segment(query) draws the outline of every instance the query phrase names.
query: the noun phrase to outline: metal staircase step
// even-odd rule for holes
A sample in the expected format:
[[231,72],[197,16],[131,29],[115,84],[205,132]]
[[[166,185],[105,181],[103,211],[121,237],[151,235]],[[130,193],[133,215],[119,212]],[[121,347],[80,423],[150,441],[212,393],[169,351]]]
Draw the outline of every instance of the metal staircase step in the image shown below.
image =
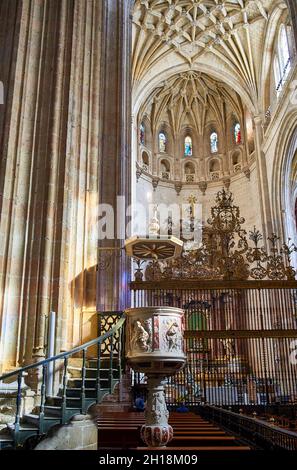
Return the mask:
[[34,437],[39,435],[39,427],[37,422],[36,425],[35,425],[31,423],[20,423],[20,425],[18,431],[19,432],[15,432],[15,425],[13,424],[9,424],[7,425],[14,437],[14,446],[19,447],[17,446],[22,446],[27,439],[30,438]]
[[[60,417],[62,412],[61,408],[60,406],[50,405],[46,405],[44,408],[45,416],[48,417]],[[79,414],[81,409],[80,407],[67,407],[67,411],[72,412],[75,414]]]
[[[79,397],[80,399],[81,393],[81,388],[79,387],[69,387],[71,388],[67,388],[66,393],[67,399],[70,398],[74,398]],[[86,388],[85,391],[85,396],[88,398],[96,398],[96,389],[94,388]]]
[[46,416],[53,417],[51,416],[56,417],[61,416],[61,407],[59,406],[49,405],[45,405],[44,410]]
[[[69,380],[68,378],[67,388],[76,388],[80,386],[82,382],[82,379],[80,378],[70,378]],[[87,377],[86,376],[85,383],[88,388],[93,385],[93,387],[91,388],[95,389],[96,387],[96,380],[98,380],[94,377]],[[107,383],[109,379],[107,378],[100,378],[100,385],[102,386]]]
[[[109,370],[110,363],[110,359],[108,358],[101,358],[100,365],[101,363],[101,369],[104,369]],[[87,362],[87,367],[90,368],[96,368],[97,370],[97,359],[89,359]],[[115,357],[112,362],[113,367],[114,367],[118,368],[119,362],[118,357]]]
[[[38,423],[35,425],[31,423],[21,423],[19,429],[20,432],[25,431],[23,432],[34,431],[38,431]],[[15,430],[15,424],[7,424],[7,426],[13,433]]]
[[[66,407],[68,408],[75,407],[79,407],[78,405],[80,404],[81,398],[79,397],[66,397]],[[62,406],[60,405],[63,399],[63,397],[61,396],[56,396],[51,398],[50,403],[54,405],[57,405]]]
[[[29,413],[24,415],[21,422],[25,424],[25,423],[30,424],[34,424],[38,425],[40,417],[40,415],[38,414]],[[55,422],[60,422],[60,418],[59,417],[49,416],[44,416],[44,419],[43,417],[45,424],[46,422],[50,423],[54,421]]]
[[[97,368],[87,368],[86,371],[86,377],[89,378],[96,378],[97,374]],[[108,379],[110,375],[110,369],[100,368],[100,379]],[[117,376],[118,374],[118,368],[114,368],[113,371],[113,376]],[[81,377],[76,377],[79,378]]]
[[14,447],[14,440],[13,436],[0,436],[0,450],[11,449]]

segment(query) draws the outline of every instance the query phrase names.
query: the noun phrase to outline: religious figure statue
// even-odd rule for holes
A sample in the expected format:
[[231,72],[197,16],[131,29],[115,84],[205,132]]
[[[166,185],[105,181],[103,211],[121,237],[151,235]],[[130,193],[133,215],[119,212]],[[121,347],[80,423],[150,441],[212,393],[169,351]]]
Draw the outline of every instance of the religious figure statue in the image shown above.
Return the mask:
[[165,334],[165,339],[167,344],[168,350],[169,351],[176,350],[180,348],[181,335],[179,326],[177,322],[173,321],[169,323],[168,328]]
[[167,226],[168,230],[167,229],[168,235],[172,235],[173,229],[173,221],[171,216],[168,216],[167,222]]
[[151,338],[152,334],[150,326],[148,321],[144,321],[143,323],[139,320],[137,320],[134,324],[132,340],[133,347],[136,349],[146,352],[148,352],[149,349],[151,344]]
[[224,355],[226,357],[229,359],[235,356],[235,343],[234,339],[230,338],[226,338],[224,339],[220,339],[220,341],[223,347]]

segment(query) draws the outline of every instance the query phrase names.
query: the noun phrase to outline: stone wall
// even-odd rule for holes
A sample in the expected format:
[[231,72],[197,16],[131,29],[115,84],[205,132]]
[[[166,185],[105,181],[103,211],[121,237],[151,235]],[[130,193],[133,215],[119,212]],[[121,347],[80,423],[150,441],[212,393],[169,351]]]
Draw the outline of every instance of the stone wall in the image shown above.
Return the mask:
[[[173,184],[164,182],[160,182],[154,192],[151,182],[149,178],[141,176],[136,184],[136,201],[146,207],[146,211],[138,211],[134,226],[134,233],[140,233],[145,234],[148,228],[145,223],[149,220],[148,204],[163,204],[167,206],[172,204],[187,205],[189,196],[194,195],[197,200],[197,204],[201,204],[202,214],[202,219],[206,225],[207,218],[211,216],[211,207],[215,205],[215,198],[218,191],[223,190],[224,181],[208,183],[204,196],[198,186],[197,182],[192,185],[184,185],[178,196]],[[239,206],[242,215],[246,220],[243,226],[246,230],[252,230],[255,224],[261,230],[262,225],[258,191],[257,173],[254,162],[251,166],[251,171],[249,179],[242,173],[231,178],[229,190],[233,193],[234,199],[234,204]]]

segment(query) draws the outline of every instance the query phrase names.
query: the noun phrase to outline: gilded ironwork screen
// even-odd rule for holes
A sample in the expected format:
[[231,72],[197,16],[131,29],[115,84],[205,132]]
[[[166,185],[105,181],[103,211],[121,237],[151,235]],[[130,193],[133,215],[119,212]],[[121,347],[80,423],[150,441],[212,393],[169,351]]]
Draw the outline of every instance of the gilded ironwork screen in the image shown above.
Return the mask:
[[185,335],[184,346],[187,357],[187,364],[183,370],[168,380],[166,388],[168,405],[176,405],[182,402],[191,405],[206,403],[218,405],[236,405],[286,403],[297,403],[297,367],[296,360],[297,338],[297,281],[176,281],[135,282],[130,285],[134,296],[134,306],[165,305],[180,307],[185,310]]

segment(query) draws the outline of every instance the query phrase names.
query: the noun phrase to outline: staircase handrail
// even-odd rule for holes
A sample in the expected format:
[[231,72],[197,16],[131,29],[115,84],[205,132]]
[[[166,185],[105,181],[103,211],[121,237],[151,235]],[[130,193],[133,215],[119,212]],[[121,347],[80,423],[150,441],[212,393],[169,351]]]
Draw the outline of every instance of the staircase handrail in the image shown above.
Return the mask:
[[33,364],[27,365],[23,367],[8,373],[6,373],[0,376],[0,381],[2,381],[9,378],[32,369],[40,367],[51,362],[52,361],[56,361],[72,355],[87,349],[92,346],[103,343],[109,337],[114,335],[117,331],[121,329],[125,321],[125,314],[123,313],[119,321],[112,328],[102,335],[68,351],[66,351],[42,360]]

